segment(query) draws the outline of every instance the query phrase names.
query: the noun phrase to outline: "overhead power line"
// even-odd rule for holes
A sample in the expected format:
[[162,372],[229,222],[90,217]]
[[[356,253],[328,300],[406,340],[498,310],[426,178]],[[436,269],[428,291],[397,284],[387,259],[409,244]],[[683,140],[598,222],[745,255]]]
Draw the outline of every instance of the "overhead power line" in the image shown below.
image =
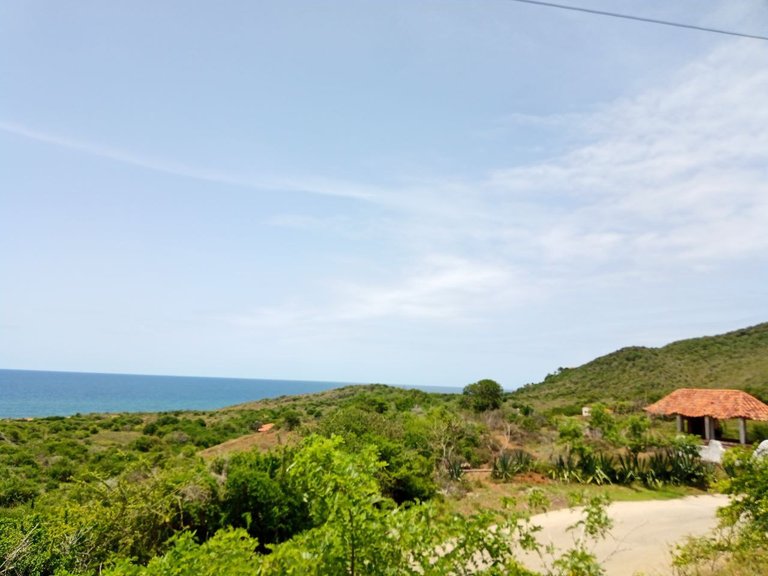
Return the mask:
[[573,11],[625,19],[643,22],[689,29],[707,32],[747,38],[768,41],[768,36],[763,36],[706,27],[637,16],[592,9],[574,6],[565,5],[537,0],[508,0],[517,2]]

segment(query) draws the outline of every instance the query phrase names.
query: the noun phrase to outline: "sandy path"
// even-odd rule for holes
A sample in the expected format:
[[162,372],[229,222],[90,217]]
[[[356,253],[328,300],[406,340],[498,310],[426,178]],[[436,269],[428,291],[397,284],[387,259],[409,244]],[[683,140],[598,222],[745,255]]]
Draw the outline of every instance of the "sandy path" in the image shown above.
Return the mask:
[[[608,576],[631,576],[637,572],[652,576],[671,576],[669,551],[672,545],[690,535],[704,535],[716,526],[716,508],[727,504],[727,497],[720,495],[706,495],[664,501],[618,502],[610,505],[608,513],[613,522],[611,533],[606,540],[597,544],[594,549],[598,559],[605,568]],[[578,511],[560,510],[532,517],[533,523],[543,527],[537,538],[543,544],[553,544],[562,551],[572,545],[573,535],[565,529],[574,523],[580,518]],[[534,570],[542,570],[541,562],[536,556],[523,557],[523,564]]]

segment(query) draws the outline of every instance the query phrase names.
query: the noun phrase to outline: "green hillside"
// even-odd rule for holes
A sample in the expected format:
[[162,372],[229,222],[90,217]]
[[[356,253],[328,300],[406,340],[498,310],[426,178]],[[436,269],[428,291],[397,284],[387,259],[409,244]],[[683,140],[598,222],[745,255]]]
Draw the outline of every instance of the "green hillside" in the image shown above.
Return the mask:
[[542,406],[578,406],[595,401],[627,401],[639,403],[649,403],[679,387],[737,388],[744,390],[764,400],[768,401],[768,322],[720,335],[678,341],[659,348],[635,347],[624,348],[576,368],[565,368],[547,376],[543,382],[525,386],[511,394],[515,400]]

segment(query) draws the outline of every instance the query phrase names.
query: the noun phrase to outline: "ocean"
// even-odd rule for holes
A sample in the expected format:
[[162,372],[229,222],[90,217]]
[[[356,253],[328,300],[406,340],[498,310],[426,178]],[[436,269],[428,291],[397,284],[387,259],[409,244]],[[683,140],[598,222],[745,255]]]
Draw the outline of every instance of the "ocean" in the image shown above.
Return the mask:
[[[349,385],[353,383],[310,381],[171,376],[14,370],[0,369],[0,418],[16,418],[58,416],[99,412],[152,412],[182,410],[210,410],[259,399],[316,392]],[[461,388],[416,386],[402,386],[432,392],[459,393]]]

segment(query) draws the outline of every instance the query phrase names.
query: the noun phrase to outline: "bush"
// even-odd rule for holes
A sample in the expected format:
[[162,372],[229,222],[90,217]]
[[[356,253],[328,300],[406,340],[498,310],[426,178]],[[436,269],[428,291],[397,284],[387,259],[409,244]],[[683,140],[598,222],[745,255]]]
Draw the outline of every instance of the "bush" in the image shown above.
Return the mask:
[[297,429],[301,424],[301,414],[297,411],[292,409],[288,409],[283,413],[282,418],[282,424],[287,430],[291,431]]
[[263,455],[257,452],[250,452],[233,456],[228,463],[222,509],[226,522],[232,526],[246,528],[249,534],[258,539],[261,545],[284,541],[310,525],[307,504],[286,477],[286,468],[289,458],[284,452],[283,457],[272,454]]
[[[253,554],[258,543],[242,530],[223,529],[207,542],[198,544],[190,534],[178,536],[164,557],[153,559],[144,567],[125,560],[103,573],[107,576],[211,576],[219,574],[272,576],[289,574],[390,576],[394,574],[432,576],[459,574],[533,576],[530,572],[518,565],[515,555],[521,549],[542,555],[544,548],[535,541],[535,529],[522,522],[519,514],[512,512],[487,512],[470,516],[459,514],[441,514],[429,504],[396,507],[379,492],[376,477],[383,464],[375,455],[375,447],[371,446],[352,453],[347,451],[341,438],[309,437],[297,452],[287,472],[288,482],[294,482],[308,503],[315,526],[288,541],[271,547],[271,554]],[[610,525],[603,500],[593,499],[585,503],[583,519],[578,522],[580,536],[574,537],[574,547],[552,563],[559,574],[596,575],[602,573],[586,543],[604,536]]]
[[500,408],[503,402],[504,392],[502,386],[493,380],[488,379],[484,379],[475,383],[467,385],[462,392],[468,400],[471,407],[477,412],[481,412]]
[[747,457],[743,451],[726,453],[724,468],[731,476],[724,492],[735,496],[725,508],[722,515],[730,525],[734,526],[740,523],[743,531],[756,535],[761,535],[762,539],[768,530],[768,457]]
[[131,448],[132,448],[140,452],[148,452],[154,448],[160,446],[160,441],[156,437],[142,436],[134,440],[131,444]]
[[81,547],[81,552],[90,564],[100,563],[113,554],[133,557],[144,561],[164,549],[167,540],[177,532],[185,530],[194,531],[201,540],[210,537],[220,526],[220,509],[218,503],[218,488],[214,479],[201,463],[191,460],[166,461],[166,470],[152,467],[143,462],[133,464],[117,477],[107,482],[92,482],[78,486],[76,497],[62,505],[52,501],[56,495],[52,495],[47,504],[51,510],[50,524],[61,526],[63,544],[69,540]]
[[388,466],[382,472],[382,492],[399,504],[409,501],[425,501],[433,497],[436,492],[436,485],[433,478],[434,474],[434,468],[431,462],[426,458],[410,451],[402,451],[388,462]]
[[53,463],[48,470],[48,475],[52,478],[60,482],[69,482],[76,472],[77,468],[73,462],[65,458],[60,458]]
[[723,468],[729,476],[723,491],[731,496],[728,504],[718,512],[720,520],[719,529],[711,536],[690,539],[676,550],[673,563],[680,576],[706,574],[764,574],[768,559],[768,547],[765,536],[768,531],[768,458],[754,458],[744,449],[734,449],[726,452],[723,458]]
[[155,426],[160,427],[173,426],[179,423],[179,418],[172,415],[167,414],[160,417],[155,421]]
[[523,450],[517,449],[510,451],[504,451],[495,458],[491,475],[492,479],[503,481],[508,481],[518,474],[529,470],[533,467],[535,460],[532,455]]
[[157,423],[156,422],[152,422],[147,424],[143,427],[142,433],[145,435],[154,435],[158,434],[159,428]]
[[691,438],[680,436],[671,445],[658,449],[644,457],[632,452],[615,456],[601,451],[594,451],[589,445],[580,445],[558,456],[553,463],[550,474],[555,479],[563,481],[598,484],[613,483],[629,484],[638,480],[650,488],[657,488],[665,484],[690,486],[706,488],[713,477],[713,468],[701,460],[696,442]]
[[0,507],[10,507],[22,504],[32,500],[39,494],[35,484],[25,479],[20,478],[14,475],[10,475],[4,479],[0,479]]

